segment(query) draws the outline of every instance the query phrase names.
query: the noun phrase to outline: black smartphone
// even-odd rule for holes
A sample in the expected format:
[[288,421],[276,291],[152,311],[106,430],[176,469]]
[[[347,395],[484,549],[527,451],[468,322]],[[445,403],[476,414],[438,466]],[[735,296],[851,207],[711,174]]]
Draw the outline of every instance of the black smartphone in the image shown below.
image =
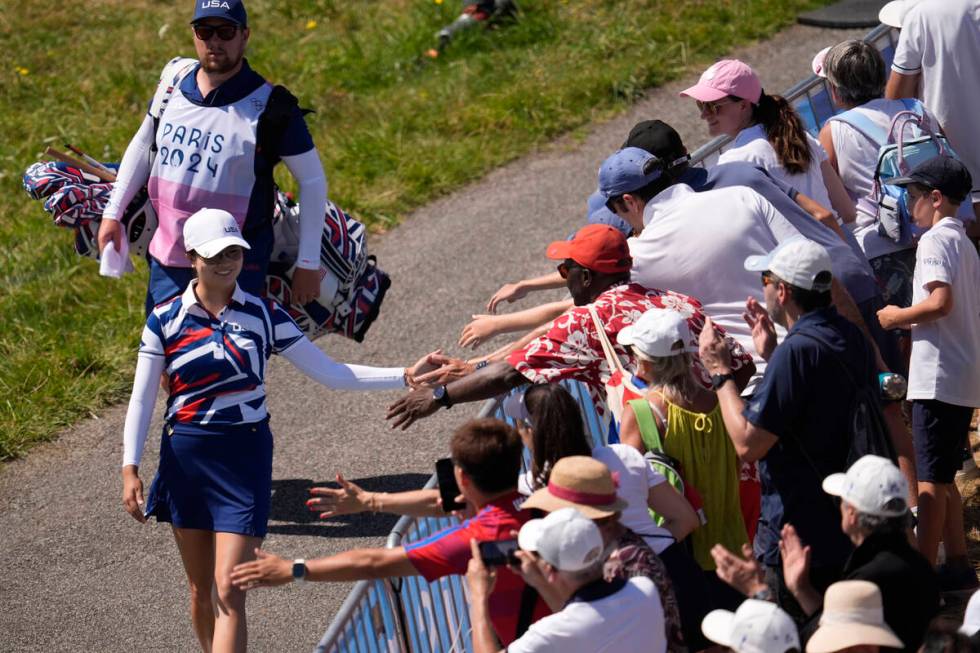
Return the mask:
[[466,503],[459,503],[455,501],[456,497],[460,495],[460,491],[454,475],[454,466],[451,458],[443,458],[436,461],[435,465],[439,491],[444,512],[448,513],[465,508]]
[[519,547],[517,539],[508,539],[510,540],[490,541],[485,541],[478,544],[481,557],[484,563],[488,567],[495,567],[516,564],[519,562],[515,554]]

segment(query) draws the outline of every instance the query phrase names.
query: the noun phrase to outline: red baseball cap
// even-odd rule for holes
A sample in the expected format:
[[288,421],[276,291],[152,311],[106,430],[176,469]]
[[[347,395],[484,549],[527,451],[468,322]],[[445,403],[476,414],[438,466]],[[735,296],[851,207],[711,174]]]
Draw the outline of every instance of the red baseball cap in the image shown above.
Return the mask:
[[627,271],[633,266],[626,238],[619,230],[604,224],[590,224],[578,230],[572,239],[552,242],[547,248],[546,255],[549,259],[558,260],[570,259],[587,269],[606,274],[613,274]]

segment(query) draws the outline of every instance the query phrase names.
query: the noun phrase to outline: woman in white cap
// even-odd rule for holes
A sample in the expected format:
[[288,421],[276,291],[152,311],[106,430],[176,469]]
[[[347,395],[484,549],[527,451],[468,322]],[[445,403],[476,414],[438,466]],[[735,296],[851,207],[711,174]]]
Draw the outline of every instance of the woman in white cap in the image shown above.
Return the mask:
[[648,310],[632,325],[625,328],[618,334],[618,343],[633,348],[638,360],[637,376],[650,385],[644,397],[630,401],[624,409],[621,440],[643,452],[662,452],[678,461],[685,486],[696,488],[702,503],[705,523],[691,535],[695,560],[707,571],[716,568],[710,550],[717,542],[738,551],[749,541],[739,499],[739,462],[726,430],[716,395],[703,389],[691,374],[692,360],[696,347],[684,315],[673,310]]
[[746,161],[763,168],[774,177],[790,185],[825,208],[832,209],[837,213],[839,222],[847,223],[855,219],[854,204],[847,194],[837,174],[827,162],[827,155],[816,139],[807,132],[799,115],[783,96],[765,94],[760,80],[752,68],[740,60],[722,60],[709,67],[696,84],[680,93],[696,100],[701,117],[706,122],[711,136],[727,135],[735,139],[718,158],[718,164],[734,161]]
[[[171,523],[191,589],[191,616],[194,629],[203,650],[244,650],[246,640],[245,593],[233,587],[228,577],[233,565],[252,559],[266,532],[270,506],[273,441],[266,407],[264,377],[270,354],[281,354],[312,379],[336,389],[380,390],[404,388],[424,361],[411,368],[380,368],[336,363],[309,341],[279,304],[241,291],[236,282],[248,244],[243,238],[235,218],[224,210],[202,209],[188,218],[183,227],[184,242],[196,277],[181,295],[156,307],[149,315],[142,334],[132,394],[124,427],[123,504],[133,518],[144,523],[149,516]],[[138,470],[162,374],[165,378],[168,394],[159,466],[144,507],[143,485]]]

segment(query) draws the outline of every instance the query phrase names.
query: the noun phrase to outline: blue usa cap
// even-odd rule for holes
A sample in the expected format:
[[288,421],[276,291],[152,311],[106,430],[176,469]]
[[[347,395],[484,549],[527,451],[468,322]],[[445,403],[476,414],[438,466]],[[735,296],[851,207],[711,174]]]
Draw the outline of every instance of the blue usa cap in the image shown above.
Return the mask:
[[642,149],[635,147],[625,147],[612,155],[605,160],[599,170],[599,191],[606,200],[632,192],[644,187],[661,176],[663,167],[660,159],[654,155]]
[[587,222],[590,224],[603,224],[611,226],[623,233],[627,238],[631,236],[633,231],[632,227],[624,220],[610,210],[606,205],[606,199],[599,191],[595,191],[588,199],[588,205]]
[[217,18],[229,21],[243,27],[247,27],[247,14],[243,3],[239,0],[195,0],[195,10],[192,24],[207,18]]

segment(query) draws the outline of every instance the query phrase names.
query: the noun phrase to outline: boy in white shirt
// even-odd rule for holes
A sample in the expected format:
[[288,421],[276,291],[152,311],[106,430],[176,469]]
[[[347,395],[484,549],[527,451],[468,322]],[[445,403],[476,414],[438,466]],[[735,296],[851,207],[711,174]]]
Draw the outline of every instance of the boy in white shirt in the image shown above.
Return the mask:
[[921,553],[935,565],[939,540],[944,540],[948,560],[940,575],[944,590],[976,588],[977,579],[967,559],[961,496],[953,482],[974,409],[980,402],[980,259],[960,220],[954,217],[960,204],[969,197],[973,179],[965,166],[953,157],[940,155],[922,163],[905,176],[888,182],[907,187],[907,205],[915,225],[928,230],[918,244],[913,282],[913,303],[908,309],[889,305],[877,312],[883,328],[911,327],[913,339],[907,399],[913,402],[912,417],[918,479],[919,505],[918,543]]

